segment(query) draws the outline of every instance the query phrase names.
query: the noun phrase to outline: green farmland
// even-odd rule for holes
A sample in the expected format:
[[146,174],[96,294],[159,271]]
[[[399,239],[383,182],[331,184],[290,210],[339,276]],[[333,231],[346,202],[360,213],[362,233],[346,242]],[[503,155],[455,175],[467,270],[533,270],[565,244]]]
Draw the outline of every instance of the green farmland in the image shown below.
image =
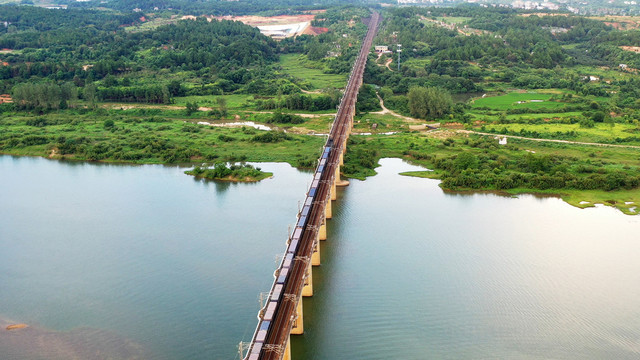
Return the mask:
[[530,109],[534,110],[544,108],[558,108],[563,106],[566,104],[549,100],[554,94],[531,92],[512,92],[505,95],[493,96],[489,96],[475,100],[472,104],[472,108],[488,108],[496,110],[525,109]]
[[331,87],[336,88],[340,88],[344,87],[347,79],[346,75],[329,74],[323,73],[324,64],[307,60],[306,56],[297,54],[288,54],[280,56],[280,65],[286,73],[294,77],[302,79],[307,83],[310,84],[310,88],[306,90],[317,90]]

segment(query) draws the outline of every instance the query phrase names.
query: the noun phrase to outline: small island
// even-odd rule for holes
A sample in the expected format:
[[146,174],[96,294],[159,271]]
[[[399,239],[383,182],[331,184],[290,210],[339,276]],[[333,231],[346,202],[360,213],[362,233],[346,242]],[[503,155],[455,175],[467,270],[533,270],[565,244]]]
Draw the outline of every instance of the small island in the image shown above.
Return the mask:
[[213,168],[204,168],[197,166],[192,170],[185,171],[185,174],[191,175],[200,178],[211,180],[216,180],[236,182],[257,182],[269,177],[273,176],[273,173],[260,171],[261,169],[248,164],[232,164],[228,166],[224,163],[216,163]]

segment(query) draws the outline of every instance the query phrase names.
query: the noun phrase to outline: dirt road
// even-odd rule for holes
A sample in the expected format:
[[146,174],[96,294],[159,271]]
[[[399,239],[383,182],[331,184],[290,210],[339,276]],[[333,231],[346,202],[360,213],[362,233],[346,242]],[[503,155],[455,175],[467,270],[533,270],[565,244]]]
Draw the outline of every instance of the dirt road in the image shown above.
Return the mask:
[[509,135],[504,135],[489,133],[480,132],[468,130],[458,130],[457,132],[459,133],[474,134],[486,136],[491,136],[511,138],[542,142],[550,142],[567,144],[584,145],[591,146],[610,147],[625,148],[640,149],[640,146],[630,145],[609,144],[599,143],[581,142],[564,140],[548,139],[531,138],[519,136]]

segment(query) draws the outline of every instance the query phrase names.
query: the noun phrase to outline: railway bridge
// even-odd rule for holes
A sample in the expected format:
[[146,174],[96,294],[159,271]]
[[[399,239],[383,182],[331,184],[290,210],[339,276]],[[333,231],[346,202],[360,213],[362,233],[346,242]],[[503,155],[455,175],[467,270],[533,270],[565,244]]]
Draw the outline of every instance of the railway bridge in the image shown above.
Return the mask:
[[303,334],[303,319],[302,296],[313,296],[312,267],[320,265],[320,250],[319,241],[326,240],[327,219],[332,218],[331,201],[336,199],[336,187],[349,184],[340,180],[340,168],[342,164],[348,138],[352,129],[358,92],[361,85],[368,55],[380,21],[379,13],[374,12],[368,22],[368,30],[359,53],[354,64],[334,121],[321,155],[303,206],[297,215],[296,225],[288,240],[285,254],[274,274],[274,280],[265,304],[258,314],[258,323],[244,360],[254,360],[291,359],[290,335]]

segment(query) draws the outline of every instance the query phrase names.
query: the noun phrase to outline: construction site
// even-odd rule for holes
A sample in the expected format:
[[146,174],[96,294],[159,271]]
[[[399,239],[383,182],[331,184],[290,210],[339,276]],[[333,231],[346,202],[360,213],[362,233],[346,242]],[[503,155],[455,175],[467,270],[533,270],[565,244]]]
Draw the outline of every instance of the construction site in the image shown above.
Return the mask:
[[315,16],[314,14],[304,14],[302,15],[283,15],[270,17],[254,16],[231,16],[215,17],[215,19],[222,20],[230,20],[243,22],[245,24],[258,28],[262,34],[269,36],[275,39],[281,39],[303,35],[310,35],[315,36],[327,32],[328,28],[314,27],[310,25]]

